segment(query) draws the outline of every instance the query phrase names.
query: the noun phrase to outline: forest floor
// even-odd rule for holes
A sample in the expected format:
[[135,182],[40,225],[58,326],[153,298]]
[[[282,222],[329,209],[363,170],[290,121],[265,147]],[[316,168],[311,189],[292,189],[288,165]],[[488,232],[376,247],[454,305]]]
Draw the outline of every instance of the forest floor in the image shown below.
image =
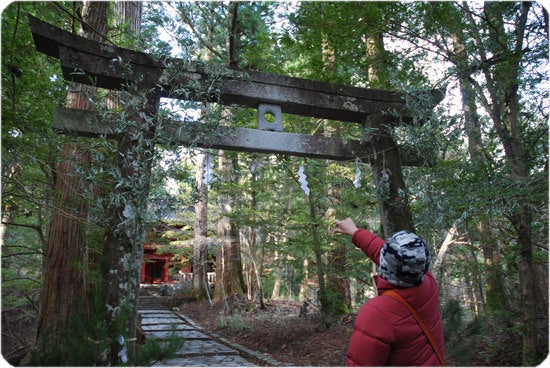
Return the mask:
[[[309,305],[305,316],[300,316],[303,304],[290,301],[268,301],[265,310],[260,309],[258,304],[250,304],[246,302],[221,303],[211,306],[206,300],[183,302],[179,307],[182,313],[189,317],[209,331],[256,351],[266,354],[280,362],[286,365],[299,366],[344,366],[346,353],[353,328],[354,315],[341,316],[334,320],[328,328],[322,322],[318,311],[314,306]],[[228,309],[234,312],[227,313]]]
[[[305,316],[302,303],[291,301],[267,301],[265,310],[260,309],[258,304],[240,300],[219,303],[211,306],[207,300],[201,301],[183,297],[170,304],[177,305],[181,312],[203,327],[207,332],[211,332],[256,351],[266,354],[284,364],[294,366],[344,366],[346,352],[353,328],[354,314],[336,317],[328,328],[322,323],[318,309],[309,303]],[[2,357],[11,365],[18,366],[35,337],[36,318],[16,318],[2,312]]]
[[8,311],[2,310],[2,321],[1,326],[2,330],[1,345],[2,360],[0,360],[0,366],[4,367],[5,362],[11,365],[15,366],[19,365],[20,361],[24,358],[35,339],[37,322],[37,315],[31,311],[22,309],[24,310],[12,310]]

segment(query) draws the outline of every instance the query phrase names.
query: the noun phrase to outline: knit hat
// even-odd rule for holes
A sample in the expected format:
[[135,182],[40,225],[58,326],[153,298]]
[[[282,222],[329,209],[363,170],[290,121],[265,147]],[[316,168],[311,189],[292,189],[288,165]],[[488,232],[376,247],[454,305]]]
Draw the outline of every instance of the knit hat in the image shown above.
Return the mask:
[[389,238],[381,250],[379,272],[381,277],[393,284],[400,287],[409,287],[416,286],[421,284],[430,264],[430,256],[429,251],[424,241],[415,234],[409,231],[399,231]]

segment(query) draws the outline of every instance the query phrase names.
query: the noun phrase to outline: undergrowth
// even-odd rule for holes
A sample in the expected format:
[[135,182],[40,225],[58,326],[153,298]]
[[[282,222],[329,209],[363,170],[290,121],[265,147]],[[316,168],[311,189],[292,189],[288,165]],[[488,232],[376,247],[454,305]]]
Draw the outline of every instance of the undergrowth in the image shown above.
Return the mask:
[[[464,366],[522,366],[522,336],[520,314],[509,311],[501,311],[487,312],[477,316],[472,321],[464,322],[463,312],[458,301],[450,300],[442,310],[445,335],[445,342],[446,356],[453,365]],[[540,346],[546,345],[546,349],[542,348],[538,358],[541,363],[548,353],[548,343],[547,334],[543,336]],[[538,327],[543,330],[547,333],[547,327]]]

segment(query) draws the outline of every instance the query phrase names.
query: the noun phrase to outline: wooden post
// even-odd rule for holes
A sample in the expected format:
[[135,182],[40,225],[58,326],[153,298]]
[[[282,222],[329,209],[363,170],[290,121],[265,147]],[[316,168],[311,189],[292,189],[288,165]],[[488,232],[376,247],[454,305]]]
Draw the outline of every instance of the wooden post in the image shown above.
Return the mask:
[[404,180],[402,172],[402,164],[398,147],[389,135],[380,132],[371,140],[376,154],[372,157],[370,161],[373,172],[379,203],[381,216],[381,221],[384,234],[386,238],[401,230],[407,230],[414,231],[414,227],[410,210],[408,193]]
[[[122,318],[126,320],[126,331],[109,331],[113,334],[125,332],[129,338],[135,337],[137,316],[137,302],[139,294],[140,276],[145,240],[145,216],[150,183],[150,175],[155,147],[153,128],[146,117],[155,116],[159,100],[157,96],[148,96],[147,111],[141,111],[136,108],[132,111],[128,111],[129,115],[125,121],[120,122],[127,133],[117,137],[118,152],[116,166],[121,175],[121,179],[113,190],[112,197],[113,207],[108,210],[108,220],[109,226],[103,254],[105,263],[103,270],[106,282],[106,318],[111,328],[116,328],[114,321]],[[120,348],[116,346],[111,348],[109,360],[114,364],[118,362],[117,352]],[[117,342],[117,336],[110,336]]]

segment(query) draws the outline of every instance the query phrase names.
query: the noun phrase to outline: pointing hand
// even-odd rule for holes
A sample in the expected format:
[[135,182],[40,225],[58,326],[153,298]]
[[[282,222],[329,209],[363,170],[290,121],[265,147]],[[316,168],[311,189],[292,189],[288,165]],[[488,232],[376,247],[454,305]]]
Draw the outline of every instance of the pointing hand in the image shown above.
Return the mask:
[[345,219],[340,221],[336,221],[335,223],[336,227],[334,230],[335,233],[347,234],[348,235],[353,235],[358,228],[357,227],[352,219],[348,217],[348,218]]

